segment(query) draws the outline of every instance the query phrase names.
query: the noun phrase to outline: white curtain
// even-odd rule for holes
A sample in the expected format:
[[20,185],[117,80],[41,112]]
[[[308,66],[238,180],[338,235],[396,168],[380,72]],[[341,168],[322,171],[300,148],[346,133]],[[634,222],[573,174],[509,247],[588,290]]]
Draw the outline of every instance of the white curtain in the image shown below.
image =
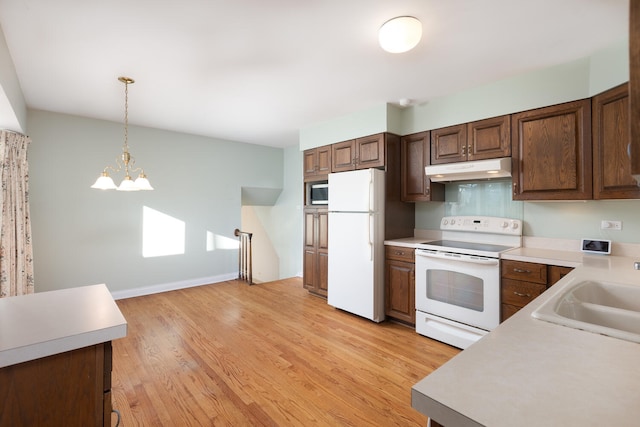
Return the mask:
[[0,180],[1,184],[0,203],[0,297],[5,297],[33,293],[34,289],[33,260],[29,203],[28,197],[29,193],[28,185],[29,181],[27,154],[28,147],[31,141],[29,137],[12,132],[2,130],[0,134]]

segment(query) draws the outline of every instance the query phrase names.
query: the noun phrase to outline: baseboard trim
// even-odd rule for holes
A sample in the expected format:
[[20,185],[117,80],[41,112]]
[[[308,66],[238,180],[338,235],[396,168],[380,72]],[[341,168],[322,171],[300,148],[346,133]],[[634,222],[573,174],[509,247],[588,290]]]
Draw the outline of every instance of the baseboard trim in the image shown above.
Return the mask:
[[141,296],[181,289],[222,282],[229,280],[234,280],[238,277],[237,273],[229,273],[221,275],[205,277],[176,282],[146,286],[142,287],[111,292],[113,299],[116,300]]

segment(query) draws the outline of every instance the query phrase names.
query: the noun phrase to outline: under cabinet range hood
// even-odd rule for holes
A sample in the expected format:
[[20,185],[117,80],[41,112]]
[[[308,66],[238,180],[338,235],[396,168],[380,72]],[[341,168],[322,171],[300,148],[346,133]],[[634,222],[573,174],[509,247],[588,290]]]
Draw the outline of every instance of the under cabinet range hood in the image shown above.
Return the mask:
[[425,166],[425,174],[433,182],[442,182],[491,179],[507,177],[511,177],[511,157],[453,163]]

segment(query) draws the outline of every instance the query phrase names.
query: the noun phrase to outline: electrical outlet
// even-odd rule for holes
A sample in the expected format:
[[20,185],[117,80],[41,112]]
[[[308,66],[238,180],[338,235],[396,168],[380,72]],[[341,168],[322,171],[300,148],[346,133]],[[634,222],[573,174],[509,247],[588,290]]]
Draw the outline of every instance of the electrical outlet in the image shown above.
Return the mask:
[[622,228],[622,221],[621,221],[602,220],[601,223],[601,229],[606,230],[621,230]]

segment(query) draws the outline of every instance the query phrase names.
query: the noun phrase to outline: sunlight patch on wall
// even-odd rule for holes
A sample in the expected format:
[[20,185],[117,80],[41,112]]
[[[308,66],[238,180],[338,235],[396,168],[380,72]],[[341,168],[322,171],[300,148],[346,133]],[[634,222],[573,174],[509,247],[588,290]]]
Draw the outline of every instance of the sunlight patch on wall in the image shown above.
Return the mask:
[[142,253],[144,258],[172,255],[185,254],[185,222],[145,206],[143,208],[143,244]]
[[206,251],[209,252],[215,250],[214,235],[215,234],[207,230],[206,235]]
[[207,231],[206,236],[206,251],[213,251],[217,249],[227,249],[225,250],[235,249],[237,250],[239,246],[239,242],[237,239],[224,236],[216,234],[210,231]]

